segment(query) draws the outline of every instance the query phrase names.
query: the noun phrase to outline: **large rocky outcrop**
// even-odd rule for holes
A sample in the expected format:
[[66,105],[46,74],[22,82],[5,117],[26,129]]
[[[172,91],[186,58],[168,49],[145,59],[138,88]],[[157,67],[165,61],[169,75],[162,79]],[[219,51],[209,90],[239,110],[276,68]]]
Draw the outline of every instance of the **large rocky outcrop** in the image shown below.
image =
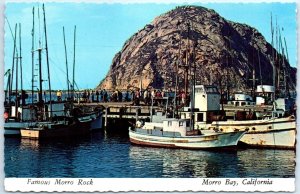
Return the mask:
[[[272,85],[273,81],[273,73],[272,62],[277,67],[275,71],[282,72],[277,64],[282,64],[282,61],[274,62],[272,55],[276,56],[280,56],[276,51],[264,38],[257,30],[245,24],[234,23],[223,18],[213,10],[207,9],[203,7],[187,6],[182,6],[170,11],[169,12],[154,19],[152,23],[147,25],[128,39],[125,43],[121,51],[116,54],[113,60],[109,71],[107,75],[101,82],[97,88],[115,89],[126,89],[130,87],[141,87],[145,88],[149,86],[156,88],[174,88],[176,75],[177,73],[179,86],[183,88],[184,82],[184,73],[187,68],[182,67],[187,64],[191,67],[189,72],[196,72],[196,81],[202,84],[214,84],[226,86],[232,90],[248,90],[252,85],[253,70],[255,70],[255,77],[258,79],[257,84],[267,84]],[[284,60],[286,67],[287,80],[289,86],[294,87],[296,82],[296,69],[289,66],[288,62]],[[278,83],[278,76],[275,81]],[[179,63],[178,71],[176,67]]]

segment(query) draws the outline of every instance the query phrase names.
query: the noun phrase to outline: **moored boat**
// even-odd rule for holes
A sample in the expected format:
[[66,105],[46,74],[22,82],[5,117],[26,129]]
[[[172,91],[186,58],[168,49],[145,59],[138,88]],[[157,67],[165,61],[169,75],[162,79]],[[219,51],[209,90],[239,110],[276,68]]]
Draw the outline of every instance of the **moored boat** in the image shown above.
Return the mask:
[[[195,92],[196,110],[194,113],[195,129],[212,129],[216,131],[228,132],[232,132],[237,129],[247,132],[245,134],[240,140],[241,143],[251,147],[274,148],[278,148],[295,149],[296,145],[296,118],[292,115],[287,115],[287,111],[282,109],[282,105],[277,104],[276,106],[281,108],[281,109],[274,107],[272,111],[258,112],[254,112],[250,110],[246,111],[239,111],[233,112],[233,118],[228,118],[228,112],[220,110],[220,94],[215,86],[210,86],[198,85]],[[190,118],[190,114],[188,110],[182,110],[180,113],[180,118]],[[188,109],[189,107],[184,108]]]
[[42,139],[58,137],[70,137],[84,135],[89,134],[91,130],[90,130],[93,119],[83,119],[85,120],[81,121],[78,119],[70,117],[56,117],[52,122],[46,123],[36,123],[36,124],[26,128],[20,130],[22,138]]
[[159,147],[177,148],[196,149],[207,149],[230,148],[235,148],[240,138],[244,135],[245,131],[239,131],[224,133],[226,132],[216,132],[212,130],[193,130],[189,119],[180,119],[170,118],[158,123],[152,122],[146,122],[142,126],[141,123],[137,121],[137,126],[134,128],[129,130],[129,135],[131,143],[141,145]]
[[224,121],[214,121],[211,126],[215,129],[222,131],[232,131],[236,128],[247,131],[247,133],[242,137],[240,141],[245,144],[249,146],[259,147],[280,148],[295,149],[296,145],[296,122],[293,116],[281,118],[267,118],[260,120],[246,120],[236,121],[232,120]]

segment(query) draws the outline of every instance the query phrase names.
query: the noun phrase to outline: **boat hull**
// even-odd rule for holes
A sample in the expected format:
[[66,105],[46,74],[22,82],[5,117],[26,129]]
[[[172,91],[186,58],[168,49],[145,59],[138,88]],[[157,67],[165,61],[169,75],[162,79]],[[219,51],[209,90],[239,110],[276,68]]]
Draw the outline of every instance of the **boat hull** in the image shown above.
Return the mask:
[[140,145],[160,147],[173,148],[196,149],[205,149],[228,148],[232,148],[236,147],[238,142],[245,132],[218,133],[211,135],[186,136],[184,137],[174,137],[158,136],[138,133],[134,131],[130,130],[129,135],[131,143]]
[[26,128],[32,125],[34,125],[37,123],[35,122],[18,122],[14,121],[12,122],[8,122],[4,123],[4,136],[8,137],[12,136],[16,137],[20,137],[21,135],[20,131],[22,128]]
[[280,148],[287,149],[296,149],[296,124],[295,119],[289,118],[277,118],[275,119],[263,120],[241,121],[220,121],[214,122],[211,126],[220,130],[227,132],[232,131],[235,129],[245,130],[248,132],[240,139],[241,143],[245,144],[252,147]]
[[90,128],[91,120],[90,122],[86,122],[82,123],[78,122],[73,124],[68,125],[58,124],[59,125],[54,124],[44,125],[47,126],[46,128],[42,127],[37,127],[21,129],[21,134],[22,138],[39,139],[55,138],[60,137],[71,137],[85,135],[90,133]]
[[[11,121],[9,122],[5,122],[4,125],[4,136],[9,137],[20,137],[21,135],[21,129],[30,128],[28,127],[36,125],[39,123],[39,124],[44,123],[44,124],[49,123],[47,124],[51,123],[48,121],[43,122],[31,121],[27,121],[19,122],[15,121]],[[78,118],[82,123],[91,121],[90,128],[91,131],[98,130],[102,129],[102,113],[96,113],[98,114],[94,114],[86,116],[85,116]]]

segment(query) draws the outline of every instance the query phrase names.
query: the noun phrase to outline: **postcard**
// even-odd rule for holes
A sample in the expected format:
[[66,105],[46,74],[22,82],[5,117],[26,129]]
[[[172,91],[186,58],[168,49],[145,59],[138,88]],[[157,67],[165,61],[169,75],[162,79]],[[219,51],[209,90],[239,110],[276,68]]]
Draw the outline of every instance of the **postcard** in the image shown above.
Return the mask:
[[79,2],[75,1],[6,1],[4,5],[3,30],[3,79],[1,83],[4,119],[2,124],[4,152],[4,191],[12,192],[194,192],[295,192],[296,157],[297,35],[296,2],[251,2],[149,1],[142,2],[98,1]]

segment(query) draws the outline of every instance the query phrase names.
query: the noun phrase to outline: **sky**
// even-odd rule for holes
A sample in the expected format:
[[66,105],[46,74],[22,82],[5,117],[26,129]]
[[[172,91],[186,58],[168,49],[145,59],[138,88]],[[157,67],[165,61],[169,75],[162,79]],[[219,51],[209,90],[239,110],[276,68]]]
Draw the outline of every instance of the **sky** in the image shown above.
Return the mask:
[[[52,89],[67,89],[66,76],[66,68],[63,32],[63,26],[65,29],[69,74],[69,79],[72,80],[72,76],[74,36],[74,27],[76,24],[76,39],[75,80],[79,89],[95,88],[105,76],[108,72],[112,61],[115,54],[121,50],[124,43],[128,39],[135,33],[154,20],[154,18],[171,10],[180,5],[187,5],[186,3],[177,4],[173,3],[164,4],[162,3],[132,3],[128,4],[112,3],[68,3],[46,2],[45,4],[50,72]],[[226,19],[236,22],[247,24],[257,29],[265,37],[268,42],[271,42],[271,29],[270,24],[272,12],[274,26],[276,17],[278,25],[283,29],[282,36],[286,38],[287,45],[290,64],[296,68],[296,3],[189,3],[188,5],[197,5],[213,9]],[[23,86],[26,90],[31,88],[31,55],[32,39],[31,35],[32,27],[32,7],[34,6],[36,11],[35,24],[35,49],[37,49],[39,36],[41,34],[42,47],[44,47],[43,15],[41,3],[19,3],[8,2],[6,4],[5,15],[7,19],[5,23],[4,47],[5,51],[5,71],[12,68],[13,44],[13,38],[9,28],[8,21],[13,32],[16,23],[21,23],[22,62],[23,66]],[[44,49],[42,55],[43,75],[45,80],[47,79],[46,72],[45,50]],[[38,17],[38,6],[40,10],[40,23]],[[48,83],[46,80],[43,87],[47,88]],[[6,86],[6,77],[4,77],[4,86]],[[19,37],[17,37],[17,45],[19,45]],[[37,57],[34,62],[37,63]]]

